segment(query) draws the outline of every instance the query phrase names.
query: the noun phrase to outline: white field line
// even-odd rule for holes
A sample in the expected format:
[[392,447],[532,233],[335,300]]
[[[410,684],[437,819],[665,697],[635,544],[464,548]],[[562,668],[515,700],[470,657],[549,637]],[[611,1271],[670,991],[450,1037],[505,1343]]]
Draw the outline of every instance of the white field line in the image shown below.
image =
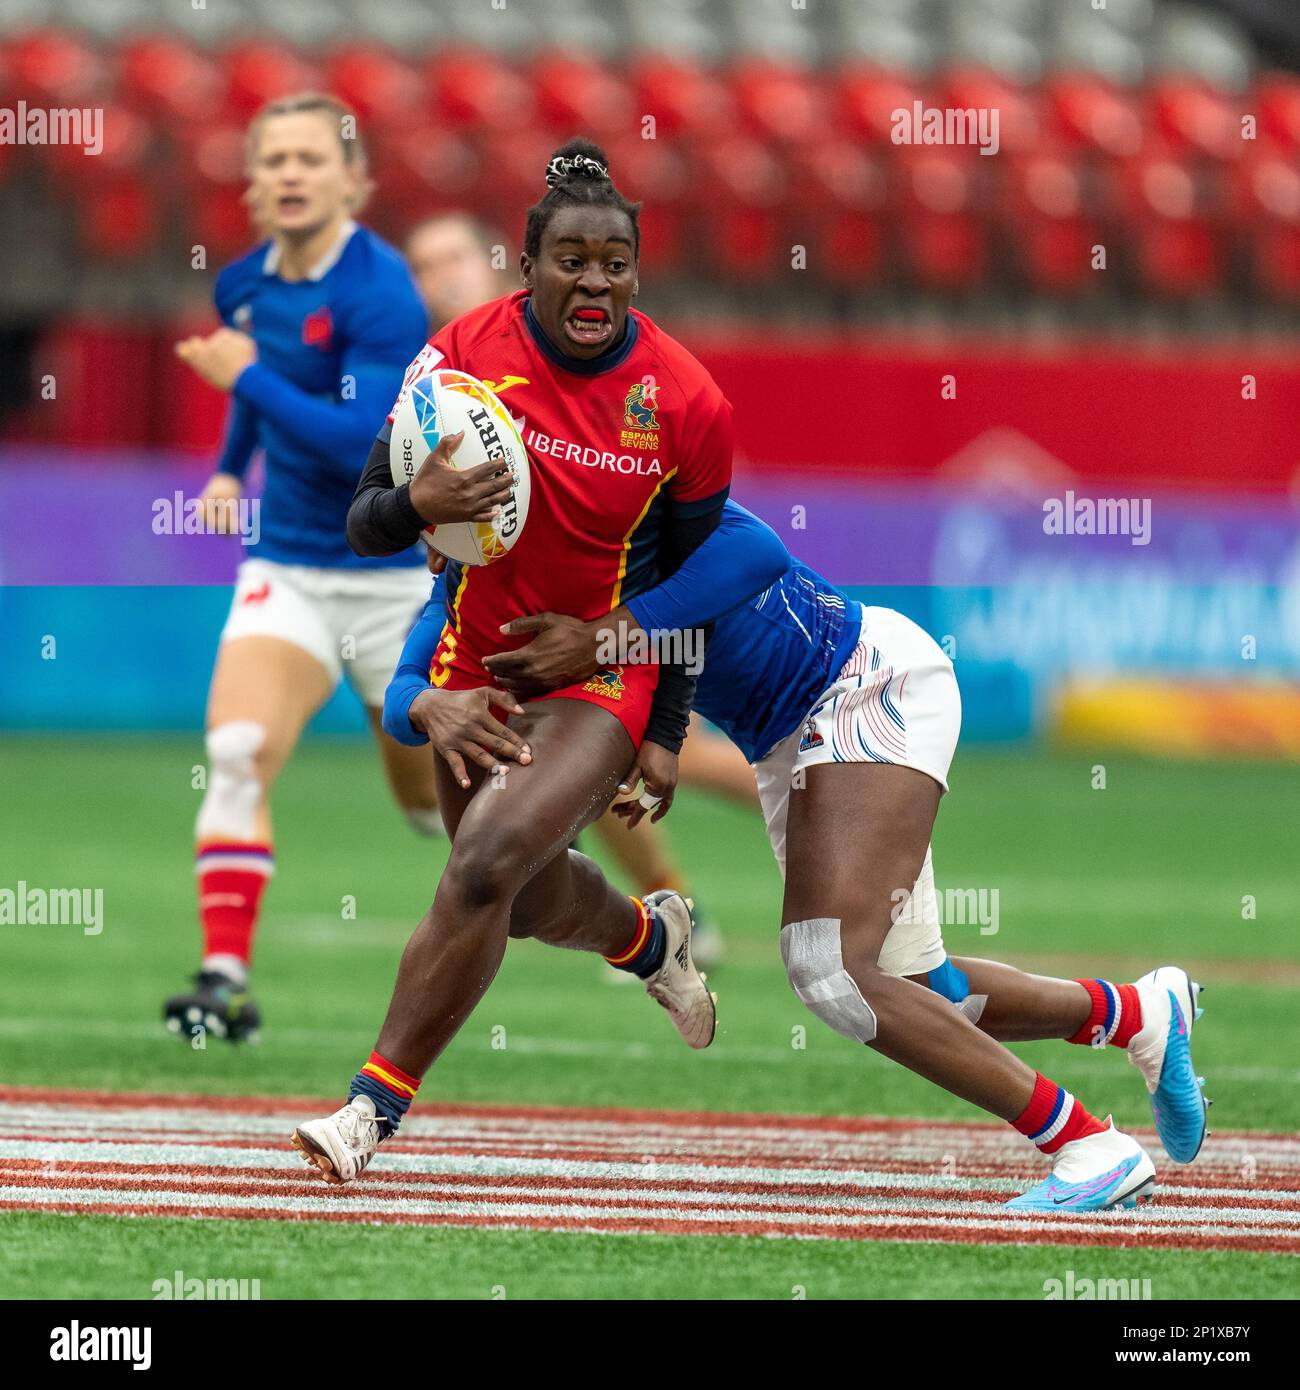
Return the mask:
[[[518,1202],[403,1199],[399,1201],[359,1196],[343,1204],[329,1197],[236,1195],[179,1190],[143,1193],[133,1189],[106,1187],[95,1191],[0,1184],[0,1200],[39,1205],[62,1203],[78,1206],[139,1206],[256,1211],[272,1218],[289,1213],[312,1215],[322,1214],[462,1218],[503,1217],[525,1224],[530,1220],[606,1223],[612,1221],[677,1221],[704,1226],[749,1220],[773,1227],[811,1227],[831,1235],[838,1229],[861,1227],[895,1227],[922,1224],[914,1212],[818,1213],[679,1208],[617,1207],[596,1203]],[[972,1208],[969,1213],[954,1212],[950,1205],[938,1218],[943,1225],[975,1231],[1042,1233],[1045,1224],[1041,1218],[1008,1216],[998,1208]],[[1120,1227],[1114,1215],[1062,1216],[1052,1213],[1048,1228],[1078,1234],[1114,1233]],[[1213,1211],[1177,1227],[1183,1234],[1232,1238],[1244,1234],[1242,1224],[1223,1220],[1229,1213]],[[1122,1230],[1135,1236],[1169,1226],[1168,1220],[1145,1219],[1141,1212],[1121,1214]],[[1290,1231],[1269,1231],[1274,1238],[1287,1238]]]
[[[514,1209],[529,1198],[564,1209],[582,1201],[615,1213],[645,1202],[635,1210],[672,1213],[667,1206],[693,1215],[736,1208],[746,1215],[778,1217],[780,1210],[794,1208],[796,1213],[865,1213],[944,1219],[950,1214],[985,1215],[1003,1221],[1001,1201],[989,1197],[936,1201],[910,1192],[882,1195],[855,1193],[804,1195],[795,1190],[785,1193],[749,1193],[742,1190],[681,1188],[645,1182],[634,1165],[624,1171],[630,1187],[625,1191],[586,1187],[579,1181],[560,1186],[513,1184],[495,1190],[452,1180],[438,1184],[439,1196],[431,1199],[428,1184],[362,1184],[336,1192],[304,1191],[300,1196],[273,1197],[284,1202],[310,1201],[324,1209],[383,1209],[398,1212],[457,1199],[478,1210]],[[57,1200],[48,1193],[90,1193],[74,1200],[127,1201],[104,1193],[132,1193],[134,1205],[147,1205],[156,1200],[179,1205],[194,1189],[182,1187],[177,1175],[158,1175],[145,1168],[136,1174],[60,1168],[57,1172],[27,1173],[28,1182],[0,1185],[0,1198],[14,1199],[17,1193],[36,1193],[42,1201]],[[1276,1234],[1300,1237],[1300,1210],[1246,1209],[1222,1203],[1201,1206],[1149,1207],[1124,1219],[1144,1226],[1177,1227],[1214,1223],[1241,1228],[1277,1227]],[[293,1185],[320,1187],[319,1179],[303,1176],[268,1175],[252,1180],[212,1169],[211,1179],[254,1190],[230,1195],[255,1197],[257,1186]],[[1058,1218],[1065,1223],[1115,1219],[1062,1212]],[[93,1189],[63,1187],[61,1181],[73,1178],[97,1184]],[[212,1205],[221,1205],[222,1192],[204,1192]],[[1018,1184],[995,1184],[1015,1189]]]

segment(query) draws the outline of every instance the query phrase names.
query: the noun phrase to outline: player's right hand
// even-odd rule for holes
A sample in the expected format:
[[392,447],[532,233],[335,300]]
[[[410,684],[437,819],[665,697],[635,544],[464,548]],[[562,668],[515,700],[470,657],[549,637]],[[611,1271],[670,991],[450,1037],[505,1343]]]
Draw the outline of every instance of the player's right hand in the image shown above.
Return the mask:
[[242,494],[242,485],[239,479],[228,473],[217,472],[209,480],[200,496],[203,512],[205,530],[214,534],[240,534],[238,502]]
[[465,437],[463,431],[442,438],[436,449],[428,455],[410,483],[408,493],[411,504],[427,525],[467,521],[491,521],[509,497],[511,484],[510,470],[503,458],[491,459],[473,468],[458,470],[452,462],[452,456]]
[[413,728],[428,735],[432,745],[447,762],[460,785],[468,790],[470,782],[466,767],[466,759],[492,773],[509,771],[502,759],[510,759],[524,765],[531,763],[531,752],[526,742],[516,733],[494,717],[490,710],[494,704],[512,714],[523,714],[523,708],[511,693],[490,687],[462,691],[448,691],[431,688],[420,693],[409,707],[408,718]]

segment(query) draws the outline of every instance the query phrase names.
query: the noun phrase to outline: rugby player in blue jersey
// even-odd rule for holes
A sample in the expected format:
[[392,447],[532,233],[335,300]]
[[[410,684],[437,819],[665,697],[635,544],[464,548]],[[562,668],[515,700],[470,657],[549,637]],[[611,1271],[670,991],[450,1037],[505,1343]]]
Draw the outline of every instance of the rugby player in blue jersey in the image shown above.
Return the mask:
[[[196,826],[197,878],[204,951],[193,987],[164,1004],[166,1025],[182,1037],[210,1033],[236,1042],[257,1030],[259,1015],[247,989],[250,954],[263,889],[274,868],[267,795],[305,726],[346,675],[368,712],[395,798],[419,833],[441,833],[431,760],[390,740],[379,726],[383,693],[401,644],[429,589],[421,546],[383,558],[357,556],[347,543],[346,517],[367,453],[427,332],[426,315],[400,253],[355,221],[368,189],[365,155],[353,113],[331,96],[304,94],[270,103],[253,121],[248,136],[249,203],[255,226],[266,238],[219,274],[214,297],[223,327],[177,344],[178,355],[209,384],[231,395],[226,435],[218,466],[203,495],[215,530],[240,496],[251,457],[260,448],[266,460],[258,539],[241,565],[210,688],[206,725],[207,785]],[[493,466],[473,470],[440,469],[434,479],[439,520],[483,519],[507,493]]]
[[[1132,1205],[1154,1189],[1154,1165],[1137,1141],[1093,1117],[1068,1092],[1029,1067],[997,1041],[1048,1038],[1124,1047],[1146,1081],[1158,1131],[1169,1156],[1188,1163],[1201,1147],[1206,1109],[1192,1069],[1189,1044],[1198,987],[1177,967],[1162,967],[1133,984],[1034,977],[1001,963],[946,956],[930,857],[931,830],[959,733],[960,701],[952,663],[924,630],[891,609],[861,606],[786,552],[775,532],[731,501],[719,526],[667,581],[593,623],[548,613],[506,628],[538,632],[532,644],[486,661],[496,683],[519,695],[579,679],[594,668],[612,632],[631,650],[638,634],[667,633],[715,621],[693,708],[727,734],[754,764],[769,835],[786,880],[780,948],[797,997],[827,1024],[1008,1122],[1054,1159],[1050,1176],[1008,1205],[1015,1210],[1080,1211]],[[440,583],[406,644],[385,702],[384,725],[403,743],[432,742],[455,767],[498,765],[504,727],[488,714],[472,725],[458,717],[428,678],[445,617],[445,594]],[[560,919],[512,922],[511,931],[562,946],[608,953],[620,927],[604,922],[595,893]],[[660,787],[674,785],[673,755],[647,739],[626,785],[632,791],[639,767]],[[784,574],[754,597],[753,580],[775,556]],[[615,805],[633,823],[650,809],[644,797]],[[652,811],[664,815],[671,792]]]

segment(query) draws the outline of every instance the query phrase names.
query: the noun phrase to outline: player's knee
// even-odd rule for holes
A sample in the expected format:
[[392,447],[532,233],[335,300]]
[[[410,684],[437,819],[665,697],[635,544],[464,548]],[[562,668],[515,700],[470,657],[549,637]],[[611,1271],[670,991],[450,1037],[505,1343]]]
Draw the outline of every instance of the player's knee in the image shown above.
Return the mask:
[[877,1016],[869,1001],[870,983],[865,993],[844,967],[841,950],[840,920],[835,918],[817,918],[784,925],[781,934],[781,951],[791,985],[799,999],[830,1027],[857,1042],[870,1043],[877,1034]]
[[228,722],[210,729],[205,738],[208,767],[207,789],[198,816],[196,832],[200,839],[227,838],[238,840],[253,839],[257,811],[262,801],[266,730],[254,721],[241,720]]
[[473,912],[500,906],[510,901],[521,886],[523,875],[507,842],[492,836],[467,837],[462,834],[457,837],[443,877],[443,887],[449,892],[460,909]]

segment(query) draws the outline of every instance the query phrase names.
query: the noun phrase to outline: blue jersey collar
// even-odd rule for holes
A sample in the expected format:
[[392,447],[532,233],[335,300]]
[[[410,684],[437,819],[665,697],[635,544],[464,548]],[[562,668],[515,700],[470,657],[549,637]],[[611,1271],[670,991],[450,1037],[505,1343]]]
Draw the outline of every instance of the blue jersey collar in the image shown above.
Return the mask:
[[[337,264],[358,227],[356,222],[349,218],[343,224],[335,241],[322,257],[306,274],[305,281],[318,282]],[[281,247],[272,239],[262,263],[262,272],[264,276],[278,275]]]
[[639,336],[639,323],[631,311],[626,315],[624,332],[620,340],[594,359],[584,359],[568,356],[556,348],[542,328],[531,306],[531,295],[524,298],[524,320],[530,334],[541,352],[553,365],[579,375],[598,375],[621,366],[634,350]]

